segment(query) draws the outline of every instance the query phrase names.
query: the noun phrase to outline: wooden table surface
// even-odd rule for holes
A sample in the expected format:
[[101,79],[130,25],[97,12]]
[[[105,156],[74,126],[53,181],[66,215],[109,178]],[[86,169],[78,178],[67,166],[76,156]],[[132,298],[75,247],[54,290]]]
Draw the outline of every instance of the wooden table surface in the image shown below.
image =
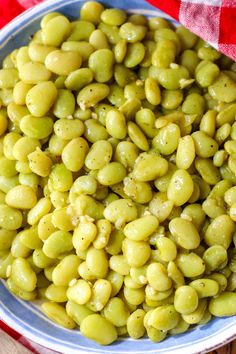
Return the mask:
[[[4,332],[0,329],[0,354],[31,354],[33,353],[24,347],[19,343],[9,336]],[[236,354],[236,339],[235,341],[218,349],[214,350],[206,354]]]

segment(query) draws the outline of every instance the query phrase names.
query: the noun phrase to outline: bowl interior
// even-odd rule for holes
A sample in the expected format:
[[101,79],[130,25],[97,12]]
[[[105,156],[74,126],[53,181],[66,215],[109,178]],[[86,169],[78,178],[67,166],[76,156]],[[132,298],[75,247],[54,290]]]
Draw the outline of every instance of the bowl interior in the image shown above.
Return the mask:
[[[231,340],[236,334],[236,318],[227,318],[215,319],[206,325],[196,327],[187,333],[171,337],[160,343],[154,343],[145,338],[137,341],[130,339],[120,340],[113,344],[107,347],[102,347],[95,343],[81,336],[78,330],[69,331],[60,327],[53,323],[42,314],[36,302],[30,303],[20,300],[9,293],[4,284],[4,282],[0,282],[0,317],[7,323],[16,330],[32,340],[45,346],[64,353],[116,353],[125,354],[129,353],[184,354],[190,354],[208,351],[212,348],[221,345],[225,342]],[[79,14],[80,8],[84,1],[74,0],[57,0],[55,1],[47,1],[26,12],[13,21],[0,32],[0,63],[12,50],[28,43],[30,36],[36,32],[39,28],[40,21],[43,15],[52,11],[60,11],[72,19],[78,18]],[[142,0],[129,0],[129,2],[122,0],[107,0],[101,2],[108,7],[119,7],[133,13],[139,13],[149,16],[158,16],[167,18],[174,22],[171,18]]]

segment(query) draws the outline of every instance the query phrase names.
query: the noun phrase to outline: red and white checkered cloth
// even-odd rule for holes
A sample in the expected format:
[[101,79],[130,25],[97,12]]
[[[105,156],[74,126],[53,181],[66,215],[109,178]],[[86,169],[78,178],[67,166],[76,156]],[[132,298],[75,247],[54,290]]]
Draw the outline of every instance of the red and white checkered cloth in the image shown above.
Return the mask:
[[[236,61],[236,31],[234,27],[236,20],[236,0],[146,0],[150,3],[168,14],[177,20],[190,30],[219,50]],[[0,0],[0,28],[2,27],[21,12],[44,0]],[[0,327],[18,341],[24,345],[34,353],[39,354],[54,354],[56,353],[28,340],[10,328],[0,320]]]
[[236,13],[236,0],[148,0],[148,2],[165,12],[177,20],[187,28],[202,38],[223,53],[236,61],[236,33],[235,29]]

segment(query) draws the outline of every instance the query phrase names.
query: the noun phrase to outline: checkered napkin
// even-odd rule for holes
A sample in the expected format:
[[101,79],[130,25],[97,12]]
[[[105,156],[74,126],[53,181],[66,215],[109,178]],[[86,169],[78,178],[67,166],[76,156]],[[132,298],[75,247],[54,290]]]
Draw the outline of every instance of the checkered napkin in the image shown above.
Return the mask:
[[167,13],[178,21],[191,31],[198,35],[217,49],[234,60],[236,61],[236,0],[146,0],[151,4],[163,11]]

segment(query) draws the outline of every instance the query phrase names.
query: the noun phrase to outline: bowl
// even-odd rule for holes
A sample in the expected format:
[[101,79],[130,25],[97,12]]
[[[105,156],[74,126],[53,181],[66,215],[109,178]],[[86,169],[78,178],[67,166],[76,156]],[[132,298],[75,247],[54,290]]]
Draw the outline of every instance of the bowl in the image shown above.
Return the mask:
[[[13,296],[6,288],[3,281],[0,282],[0,318],[10,326],[23,335],[31,340],[44,346],[63,353],[72,354],[94,353],[121,354],[166,354],[187,354],[204,353],[222,345],[232,340],[236,337],[236,317],[222,318],[215,318],[208,324],[195,327],[187,333],[170,337],[160,343],[154,343],[145,338],[140,340],[126,339],[122,339],[107,347],[103,347],[82,336],[78,330],[68,330],[58,326],[45,317],[39,307],[37,302],[29,303],[21,300]],[[39,27],[42,16],[51,11],[57,11],[61,12],[72,19],[79,16],[80,8],[84,1],[76,0],[56,0],[44,2],[25,12],[10,23],[0,33],[0,63],[4,57],[14,49],[26,44],[32,34],[36,32]],[[148,16],[158,16],[166,18],[178,24],[165,14],[142,0],[108,0],[101,3],[109,7],[120,7],[132,13],[139,13]]]

